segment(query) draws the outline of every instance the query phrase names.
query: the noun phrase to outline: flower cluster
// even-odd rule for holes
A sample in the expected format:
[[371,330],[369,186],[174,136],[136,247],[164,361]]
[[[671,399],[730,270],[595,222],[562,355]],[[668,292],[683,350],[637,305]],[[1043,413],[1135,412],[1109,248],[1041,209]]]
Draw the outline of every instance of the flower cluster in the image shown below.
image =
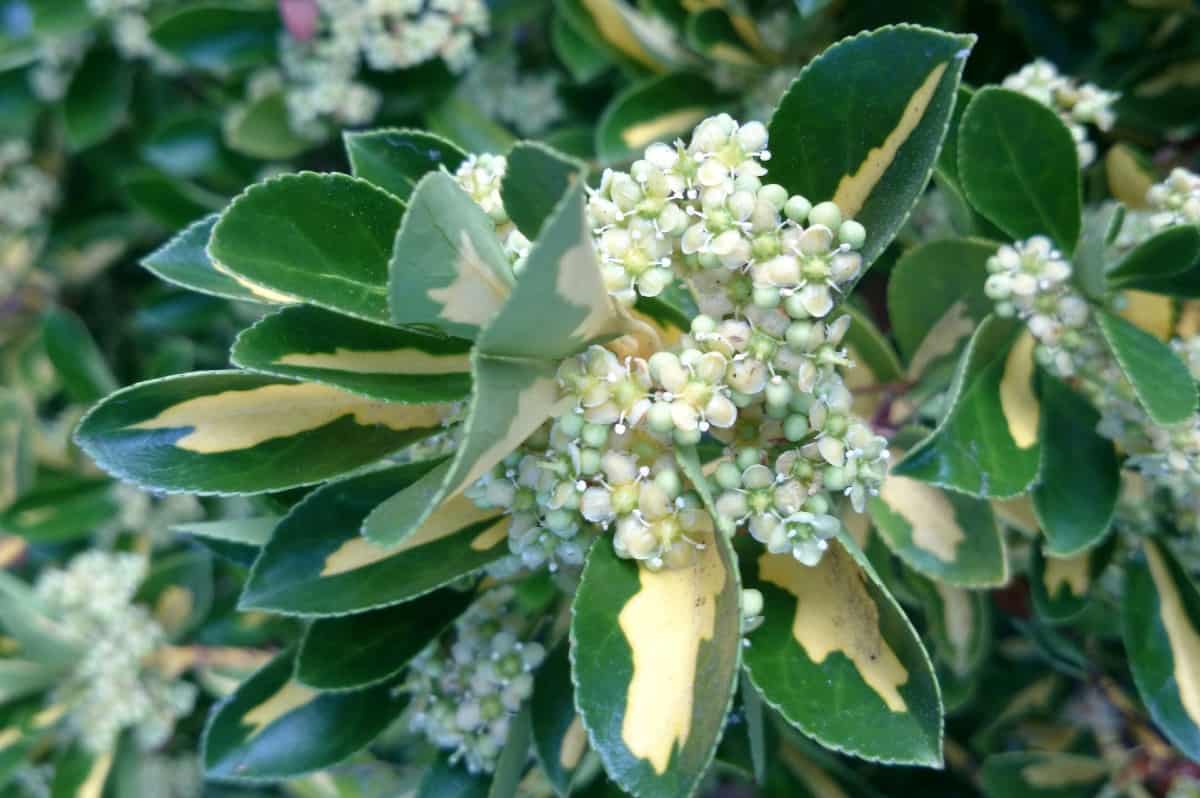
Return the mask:
[[1159,230],[1173,225],[1190,224],[1200,224],[1200,176],[1182,168],[1174,168],[1165,181],[1154,185],[1148,191],[1146,200],[1152,211],[1150,221],[1152,229]]
[[541,135],[566,115],[566,109],[559,95],[560,77],[550,70],[522,73],[518,67],[517,60],[510,52],[478,62],[460,85],[460,90],[465,98],[489,117],[509,126],[521,136],[532,137]]
[[112,554],[95,550],[77,556],[65,570],[47,570],[40,579],[35,591],[55,621],[83,650],[69,677],[56,688],[54,701],[67,706],[67,721],[90,751],[110,751],[123,729],[134,728],[140,744],[149,749],[165,743],[179,717],[191,711],[195,700],[195,687],[188,683],[170,680],[147,662],[165,642],[164,632],[144,608],[131,602],[145,575],[145,559],[133,554]]
[[315,0],[314,19],[290,25],[291,30],[281,34],[280,53],[287,103],[292,127],[303,135],[322,136],[328,121],[338,125],[359,125],[368,122],[377,112],[381,99],[379,93],[364,82],[360,73],[364,65],[374,71],[396,71],[440,57],[453,72],[461,72],[475,60],[474,39],[489,30],[489,15],[485,4],[477,0]]
[[[114,47],[123,58],[131,60],[148,60],[158,72],[169,75],[177,73],[181,67],[180,62],[154,43],[150,35],[154,13],[172,4],[166,0],[87,0],[86,6],[92,17],[103,24]],[[73,33],[48,37],[39,42],[38,57],[29,72],[29,83],[36,96],[44,102],[56,102],[61,100],[93,37],[92,33]]]
[[33,153],[28,143],[20,139],[0,140],[0,295],[7,295],[31,264],[36,252],[36,231],[42,226],[49,211],[57,203],[59,194],[56,180],[33,160]]
[[513,266],[514,273],[519,273],[532,244],[512,222],[504,206],[501,194],[501,187],[507,168],[507,159],[503,156],[491,154],[472,154],[458,166],[454,174],[456,182],[488,215],[495,226],[496,232]]
[[[785,552],[814,565],[839,527],[837,497],[843,494],[860,513],[886,473],[885,441],[851,413],[852,398],[838,370],[851,365],[842,343],[850,324],[849,316],[832,317],[837,300],[862,270],[866,230],[831,202],[814,203],[762,179],[769,156],[766,127],[720,115],[701,122],[689,143],[653,144],[628,172],[606,170],[587,205],[604,282],[615,301],[626,308],[683,280],[701,309],[687,333],[668,347],[658,340],[631,345],[626,338],[593,347],[561,363],[557,379],[571,410],[549,424],[467,492],[480,506],[502,508],[514,515],[509,547],[526,568],[577,566],[588,541],[602,531],[612,531],[615,551],[653,570],[688,566],[718,525],[747,531],[773,552]],[[725,445],[714,480],[716,519],[678,467],[675,448],[699,444],[706,435]],[[459,179],[496,221],[507,218],[498,194]]]
[[[1037,360],[1057,377],[1070,378],[1102,414],[1097,432],[1118,444],[1129,456],[1126,463],[1144,477],[1151,491],[1163,490],[1175,502],[1174,514],[1186,523],[1200,527],[1200,502],[1196,498],[1200,489],[1200,413],[1176,425],[1164,426],[1153,421],[1142,407],[1131,384],[1107,346],[1084,298],[1070,286],[1071,266],[1046,238],[1038,237],[1001,248],[988,261],[987,295],[996,301],[996,312],[1002,316],[1018,316],[1037,341]],[[1195,374],[1200,372],[1200,336],[1173,342],[1173,346]]]
[[985,284],[985,293],[996,302],[996,313],[1003,317],[1017,316],[1023,320],[1038,343],[1037,355],[1040,362],[1058,376],[1071,377],[1082,359],[1091,359],[1095,354],[1095,340],[1083,333],[1090,317],[1088,302],[1069,284],[1073,269],[1047,237],[1037,236],[1026,241],[1002,246],[987,262],[989,276]]
[[1119,98],[1119,93],[1104,90],[1090,83],[1081,83],[1069,76],[1061,74],[1051,62],[1039,58],[1005,79],[1002,87],[1022,93],[1054,110],[1068,127],[1076,144],[1080,165],[1086,167],[1096,159],[1096,145],[1089,140],[1085,126],[1090,124],[1102,131],[1108,131],[1115,122],[1115,113],[1112,107]]
[[516,608],[514,588],[505,585],[483,594],[441,639],[434,642],[411,662],[403,689],[412,692],[414,704],[410,720],[411,730],[422,734],[438,747],[452,752],[451,761],[462,761],[471,773],[492,771],[505,740],[512,720],[533,691],[533,672],[542,662],[546,653],[538,642],[522,642],[529,632],[527,619]]

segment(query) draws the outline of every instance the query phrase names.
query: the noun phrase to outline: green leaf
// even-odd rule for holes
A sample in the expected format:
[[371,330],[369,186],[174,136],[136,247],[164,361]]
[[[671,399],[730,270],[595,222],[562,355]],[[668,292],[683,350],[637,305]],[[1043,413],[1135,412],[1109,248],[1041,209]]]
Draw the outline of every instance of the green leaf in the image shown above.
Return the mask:
[[141,151],[146,160],[166,174],[180,178],[188,179],[218,174],[224,170],[224,155],[221,144],[221,129],[217,121],[201,112],[190,112],[184,111],[168,117],[155,125],[153,130],[141,146]]
[[1097,320],[1105,338],[1122,371],[1131,384],[1139,403],[1156,423],[1163,425],[1177,424],[1189,418],[1197,408],[1196,386],[1186,365],[1166,344],[1121,317],[1101,309],[1095,309]]
[[135,600],[151,609],[155,618],[172,641],[182,639],[206,619],[213,603],[214,585],[214,567],[211,553],[206,549],[197,546],[168,556],[156,561],[138,591]]
[[112,751],[101,753],[94,753],[89,750],[79,741],[74,741],[69,746],[59,751],[54,759],[50,794],[54,798],[84,798],[90,790],[102,794],[111,780],[114,755]]
[[297,682],[292,675],[295,652],[290,650],[277,656],[214,708],[204,732],[202,760],[207,778],[234,781],[272,781],[290,778],[334,765],[365,747],[401,713],[407,696],[385,685],[354,692],[320,693]]
[[1029,577],[1032,598],[1038,617],[1050,623],[1062,623],[1076,619],[1089,606],[1093,588],[1112,559],[1116,546],[1116,538],[1111,536],[1105,544],[1064,557],[1052,556],[1048,546],[1035,546],[1031,557]]
[[342,136],[354,175],[388,191],[403,200],[408,201],[421,178],[428,173],[444,169],[452,174],[467,157],[463,151],[450,141],[425,131],[392,128],[360,132],[347,132]]
[[586,176],[586,167],[583,163],[536,142],[518,142],[507,157],[507,167],[501,186],[501,195],[504,206],[515,225],[530,240],[536,239],[544,223],[573,184]]
[[576,33],[594,47],[607,51],[634,74],[663,71],[670,56],[670,44],[662,41],[661,34],[654,43],[662,46],[654,47],[646,39],[650,38],[643,17],[632,8],[624,5],[617,0],[556,0],[555,9]]
[[30,0],[27,4],[32,14],[33,29],[39,36],[50,37],[66,36],[79,33],[93,24],[95,19],[86,0]]
[[535,673],[533,693],[530,703],[534,752],[538,762],[557,795],[564,798],[571,792],[573,779],[587,749],[588,743],[585,730],[575,708],[568,645],[562,644],[553,650]]
[[601,163],[613,164],[639,157],[647,146],[658,141],[669,141],[681,136],[686,139],[697,124],[705,118],[732,105],[733,98],[717,89],[705,78],[690,71],[657,76],[632,85],[621,93],[607,106],[596,126],[596,152]]
[[516,798],[519,794],[519,786],[530,757],[531,734],[530,710],[527,703],[511,721],[507,739],[496,764],[487,798]]
[[[48,668],[44,663],[29,660],[5,658],[0,660],[0,705],[44,691],[51,687],[64,675],[65,669]],[[0,746],[1,749],[8,746]],[[0,782],[4,781],[0,776]]]
[[912,568],[938,582],[964,587],[995,587],[1008,581],[1008,564],[1004,538],[987,501],[941,489],[920,481],[896,475],[888,475],[879,496],[871,498],[868,506],[875,528],[891,550]]
[[1101,417],[1091,404],[1058,379],[1042,374],[1041,404],[1043,409],[1040,434],[1043,447],[1042,478],[1032,491],[1033,506],[1046,540],[1047,555],[1057,557],[1070,557],[1100,543],[1109,531],[1120,490],[1120,466],[1113,442],[1095,432]]
[[412,329],[400,329],[346,317],[316,307],[295,305],[266,316],[238,336],[230,353],[233,364],[253,371],[326,384],[369,397],[398,403],[425,403],[464,399],[470,392],[470,342]]
[[507,555],[508,517],[498,517],[495,510],[481,510],[461,495],[445,503],[399,545],[387,547],[376,546],[358,534],[364,518],[379,503],[420,479],[434,464],[423,461],[366,474],[321,486],[295,505],[278,525],[270,541],[264,546],[248,578],[240,603],[242,609],[260,609],[288,614],[321,617],[368,611],[411,601]]
[[45,608],[32,589],[6,571],[0,570],[0,626],[17,644],[16,654],[23,659],[37,662],[45,667],[56,669],[65,668],[77,662],[83,651],[83,644],[70,638],[66,630],[59,628],[48,616]]
[[688,43],[693,49],[711,59],[738,68],[752,68],[761,66],[760,61],[740,34],[729,12],[722,8],[709,7],[689,15],[686,24],[686,35]]
[[42,326],[43,340],[46,352],[58,373],[65,390],[72,401],[80,403],[89,404],[115,390],[118,385],[95,341],[81,319],[64,308],[53,308],[43,317]]
[[564,66],[574,82],[580,84],[587,83],[597,78],[614,65],[606,50],[595,45],[586,37],[580,34],[569,24],[561,13],[555,13],[551,21],[550,36],[551,44],[559,62]]
[[482,774],[471,774],[463,768],[449,763],[449,755],[439,755],[425,773],[416,793],[416,798],[487,798],[489,790],[488,778]]
[[762,699],[754,689],[747,675],[743,671],[740,681],[739,695],[746,723],[751,763],[755,782],[761,786],[766,783],[768,762],[767,737]]
[[226,143],[235,152],[262,160],[289,160],[315,146],[318,142],[295,131],[291,125],[285,98],[282,91],[275,91],[253,99],[244,105],[230,109],[224,128]]
[[592,745],[604,763],[607,774],[626,791],[639,796],[691,795],[713,759],[737,683],[737,669],[741,642],[740,591],[733,554],[722,532],[710,534],[692,567],[654,572],[617,556],[609,536],[601,536],[591,548],[574,602],[571,629],[571,654],[577,704]]
[[1193,760],[1200,761],[1200,592],[1167,547],[1157,540],[1144,539],[1145,562],[1131,562],[1126,565],[1122,605],[1122,628],[1126,651],[1138,691],[1155,723],[1175,746]]
[[206,251],[211,233],[219,217],[214,214],[193,223],[159,248],[142,259],[140,264],[162,280],[199,292],[229,299],[257,302],[267,302],[261,290],[257,292],[215,268]]
[[178,534],[185,534],[212,540],[241,544],[257,547],[265,545],[270,539],[273,532],[280,520],[276,515],[259,517],[176,524],[171,527],[171,531]]
[[[625,322],[605,290],[584,211],[583,188],[576,185],[563,200],[530,251],[522,277],[479,337],[472,355],[473,393],[462,440],[441,481],[426,480],[412,489],[411,494],[393,497],[368,518],[363,532],[379,544],[403,541],[445,498],[453,496],[491,469],[562,407],[556,374],[561,360],[595,342],[624,332]],[[464,308],[478,296],[464,291],[461,303],[451,298],[451,304]]]
[[1106,203],[1098,208],[1085,212],[1079,241],[1072,259],[1072,280],[1086,296],[1102,302],[1106,289],[1106,279],[1105,275],[1107,251],[1113,237],[1123,222],[1125,213],[1124,206],[1116,203]]
[[429,172],[416,186],[398,233],[390,260],[390,320],[399,325],[427,325],[436,326],[457,337],[474,340],[484,326],[499,310],[512,289],[511,269],[494,231],[494,225],[483,210],[462,190],[451,176],[440,172]]
[[947,713],[954,711],[972,698],[991,647],[992,633],[991,600],[987,591],[971,590],[921,578],[910,572],[905,576],[919,595],[927,620],[937,678]]
[[47,485],[43,479],[0,515],[0,529],[34,543],[58,543],[86,537],[118,517],[121,508],[113,491],[114,484],[110,480],[90,478],[72,478]]
[[156,22],[148,35],[154,43],[188,66],[223,74],[270,63],[275,59],[276,42],[282,32],[278,13],[274,9],[249,7],[245,5],[225,2],[199,4],[182,8]]
[[145,382],[117,391],[94,408],[81,422],[75,437],[81,446],[101,467],[124,479],[160,490],[215,494],[273,491],[319,482],[373,462],[413,442],[440,431],[450,409],[448,405],[401,405],[372,400],[317,383],[299,383],[237,371],[191,373]]
[[204,189],[194,183],[167,175],[153,169],[133,169],[120,177],[121,186],[130,204],[144,213],[155,222],[169,229],[176,229],[220,208],[224,203],[225,198]]
[[132,72],[129,65],[112,48],[97,46],[89,50],[72,78],[62,103],[68,147],[74,151],[84,150],[107,139],[126,121],[132,90]]
[[888,283],[888,314],[899,349],[913,376],[920,376],[933,363],[948,355],[958,352],[978,325],[994,308],[994,303],[982,290],[987,277],[986,261],[998,250],[999,244],[979,239],[948,239],[929,243],[907,250],[894,267]]
[[390,194],[361,179],[335,173],[321,174],[307,172],[277,177],[252,186],[230,204],[214,227],[208,249],[215,267],[260,288],[357,318],[387,324],[388,264],[404,205]]
[[448,589],[436,591],[407,603],[346,616],[316,619],[306,630],[297,655],[296,678],[300,683],[319,690],[342,690],[362,688],[392,679],[400,675],[408,662],[450,625],[474,600],[473,592]]
[[865,226],[868,237],[862,252],[866,266],[871,264],[891,242],[926,187],[950,120],[963,66],[976,37],[957,36],[919,26],[901,25],[862,33],[837,43],[808,64],[784,96],[769,124],[772,155],[766,181],[781,183],[790,193],[803,195],[815,203],[831,199],[836,202],[846,218],[854,218]]
[[1107,282],[1110,287],[1120,289],[1138,289],[1170,294],[1173,285],[1183,279],[1184,274],[1192,270],[1200,256],[1200,227],[1192,225],[1181,225],[1167,228],[1145,240],[1128,253],[1107,272]]
[[1028,752],[1009,752],[990,756],[984,761],[982,770],[983,792],[986,798],[1093,798],[1101,786],[1109,780],[1109,768],[1102,759],[1066,753]]
[[867,313],[851,303],[846,303],[837,310],[851,317],[852,322],[843,340],[849,357],[855,364],[855,368],[862,368],[876,384],[902,380],[904,376],[904,369],[889,338],[882,333]]
[[1069,255],[1074,251],[1081,228],[1081,204],[1079,168],[1074,139],[1053,110],[1017,92],[990,86],[976,92],[962,119],[959,141],[959,173],[969,201],[978,211],[1016,240],[1046,234]]
[[892,467],[892,473],[983,498],[1007,498],[1025,492],[1037,478],[1041,459],[1041,445],[1038,437],[1040,406],[1032,387],[1034,340],[1018,322],[991,316],[976,330],[961,358],[949,396],[949,410],[937,428]]
[[942,707],[938,686],[926,651],[897,603],[884,588],[864,554],[844,535],[831,542],[818,566],[806,567],[790,556],[766,553],[752,543],[740,550],[744,585],[764,593],[764,623],[748,636],[749,644],[743,654],[749,678],[766,702],[795,727],[828,748],[876,761],[935,767],[942,765]]
[[511,133],[482,112],[478,105],[461,96],[452,94],[441,103],[426,112],[426,122],[430,131],[453,142],[466,151],[476,153],[503,153],[510,149],[515,140]]

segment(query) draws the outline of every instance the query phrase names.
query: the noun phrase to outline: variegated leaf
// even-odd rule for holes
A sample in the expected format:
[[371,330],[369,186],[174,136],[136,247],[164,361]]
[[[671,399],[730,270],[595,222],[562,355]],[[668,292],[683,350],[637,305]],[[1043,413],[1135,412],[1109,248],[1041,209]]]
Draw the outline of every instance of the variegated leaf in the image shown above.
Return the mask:
[[539,764],[549,780],[557,795],[565,797],[571,792],[572,780],[588,749],[587,734],[574,703],[574,688],[567,645],[561,645],[552,651],[535,675],[534,690],[530,705],[534,749]]
[[204,731],[202,761],[208,778],[233,781],[273,781],[287,779],[334,765],[365,747],[398,716],[406,704],[406,694],[393,691],[389,684],[352,692],[322,693],[298,683],[293,676],[295,652],[289,649],[275,658],[214,708]]
[[388,261],[405,206],[399,199],[367,182],[344,174],[303,172],[272,178],[250,187],[227,207],[213,229],[207,250],[214,266],[267,300],[310,303],[353,317],[384,323],[388,323]]
[[423,462],[386,469],[324,485],[304,498],[281,521],[259,555],[248,578],[240,603],[241,607],[314,617],[343,615],[387,607],[415,599],[466,574],[472,573],[508,553],[506,544],[509,518],[477,507],[463,496],[444,503],[401,543],[386,547],[373,544],[359,534],[364,517],[379,503],[421,479],[435,464]]
[[384,401],[410,404],[460,400],[470,392],[470,342],[416,329],[402,329],[354,319],[312,306],[293,306],[266,316],[238,336],[230,354],[234,364],[249,370],[328,385]]
[[1122,627],[1126,650],[1138,690],[1154,721],[1172,743],[1193,760],[1200,762],[1200,592],[1168,548],[1161,541],[1147,538],[1142,543],[1146,561],[1130,563],[1126,566],[1122,604]]
[[601,163],[619,163],[639,156],[651,144],[657,141],[670,141],[679,137],[688,138],[691,131],[701,120],[728,106],[733,99],[715,87],[704,77],[692,72],[681,72],[652,77],[631,86],[620,94],[609,106],[599,121],[596,131],[596,150]]
[[399,325],[428,325],[438,327],[455,336],[472,340],[499,310],[512,290],[511,269],[494,232],[494,225],[481,208],[461,189],[450,175],[431,171],[420,180],[413,192],[390,257],[390,320]]
[[983,790],[986,798],[1092,798],[1111,776],[1109,766],[1101,759],[1068,753],[1010,752],[990,756],[984,761],[982,770]]
[[547,222],[527,258],[525,270],[501,309],[479,336],[472,354],[473,392],[463,438],[438,485],[431,478],[416,486],[411,494],[395,496],[368,517],[364,531],[375,542],[392,544],[399,542],[420,525],[432,510],[483,475],[563,407],[556,376],[560,361],[591,343],[610,338],[626,330],[626,318],[618,311],[605,290],[584,212],[583,187],[575,186]]
[[[991,587],[1003,584],[1008,580],[1008,566],[1004,540],[988,503],[984,500],[943,489],[918,480],[892,474],[885,480],[879,496],[870,498],[869,511],[875,528],[891,550],[912,568],[939,582],[964,587]],[[900,453],[893,451],[893,457],[898,458]]]
[[1063,557],[1053,555],[1048,546],[1042,547],[1035,546],[1031,557],[1029,574],[1030,590],[1035,608],[1039,617],[1050,623],[1063,623],[1077,618],[1089,605],[1093,588],[1112,559],[1115,548],[1116,538],[1109,538],[1109,543]]
[[832,541],[818,566],[808,567],[788,555],[766,553],[755,544],[739,550],[744,584],[764,593],[764,624],[748,636],[749,644],[743,655],[750,678],[767,703],[798,729],[827,747],[871,760],[937,767],[942,761],[942,702],[930,660],[915,631],[857,546],[845,534]]
[[1023,492],[1036,480],[1042,456],[1039,435],[1040,404],[1034,392],[1034,338],[1016,321],[992,317],[987,318],[974,334],[962,356],[949,396],[949,409],[938,427],[891,468],[893,473],[983,498],[1007,498]]
[[966,344],[975,328],[994,309],[994,303],[982,290],[987,277],[986,260],[997,252],[999,244],[981,239],[949,239],[927,243],[908,250],[897,262],[891,273],[888,284],[888,310],[893,332],[911,378],[919,377],[933,364],[959,352]]
[[626,791],[637,796],[691,795],[716,751],[735,688],[740,640],[740,588],[731,550],[722,532],[713,532],[702,542],[694,566],[653,572],[617,555],[608,536],[601,537],[592,547],[573,606],[571,630],[572,671],[576,687],[576,702],[593,748],[600,756],[610,777]]
[[243,372],[198,372],[141,383],[111,394],[83,419],[76,433],[79,444],[101,467],[124,479],[161,490],[216,494],[272,491],[319,482],[373,462],[413,442],[440,431],[452,408],[446,404],[406,405],[370,399],[317,383],[300,383]]
[[178,233],[166,243],[142,259],[140,264],[161,279],[194,291],[230,299],[272,304],[288,299],[257,288],[248,286],[226,273],[217,270],[208,256],[207,247],[219,215],[214,214],[195,222]]
[[893,239],[929,181],[951,115],[962,70],[976,37],[958,36],[919,26],[899,25],[862,33],[839,42],[808,63],[782,99],[770,122],[771,158],[768,179],[816,202],[833,199],[846,217],[861,221],[868,233],[862,256],[869,266]]

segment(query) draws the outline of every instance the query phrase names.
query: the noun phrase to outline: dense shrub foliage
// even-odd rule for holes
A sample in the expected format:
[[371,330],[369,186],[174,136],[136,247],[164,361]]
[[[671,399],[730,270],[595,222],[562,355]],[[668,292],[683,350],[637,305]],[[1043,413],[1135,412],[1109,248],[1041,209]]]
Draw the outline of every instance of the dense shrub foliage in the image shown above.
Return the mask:
[[989,798],[1200,796],[1200,19],[1189,2],[693,0],[0,0],[0,798],[512,796],[789,796],[980,795]]

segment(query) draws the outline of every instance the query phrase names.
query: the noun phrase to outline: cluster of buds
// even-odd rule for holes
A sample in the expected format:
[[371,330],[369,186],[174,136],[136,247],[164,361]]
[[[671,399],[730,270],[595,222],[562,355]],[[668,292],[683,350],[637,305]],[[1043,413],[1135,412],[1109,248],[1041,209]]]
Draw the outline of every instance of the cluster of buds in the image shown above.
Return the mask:
[[170,679],[151,664],[154,653],[166,643],[164,632],[144,608],[131,602],[145,575],[145,560],[137,555],[89,551],[75,558],[65,570],[46,570],[37,584],[36,593],[57,625],[74,641],[80,644],[83,652],[68,677],[54,689],[54,701],[67,707],[67,722],[86,747],[97,753],[112,750],[121,731],[133,728],[140,744],[147,749],[162,745],[170,735],[178,718],[191,712],[197,692],[192,684]]
[[388,0],[310,0],[285,18],[288,30],[281,35],[280,55],[291,125],[299,133],[315,137],[323,134],[329,121],[339,125],[365,125],[377,112],[381,99],[377,91],[366,84],[360,74],[364,66],[377,71],[399,71],[440,57],[453,72],[461,72],[475,60],[474,38],[487,33],[490,23],[486,5],[478,0]]
[[459,185],[487,214],[495,226],[497,236],[501,241],[515,273],[519,274],[532,245],[511,220],[502,200],[501,187],[507,168],[507,159],[503,156],[491,154],[472,154],[460,164],[454,173],[454,178]]
[[58,200],[58,189],[55,180],[33,160],[33,154],[29,144],[21,139],[9,139],[0,142],[0,235],[10,235],[24,233],[44,222],[47,212]]
[[410,723],[412,731],[423,734],[434,746],[451,751],[451,761],[462,761],[470,772],[491,772],[507,738],[511,721],[532,693],[534,671],[544,659],[545,651],[539,643],[524,641],[528,633],[528,621],[516,608],[514,588],[505,585],[483,594],[447,633],[411,661],[404,689],[412,693],[414,702]]
[[1002,317],[1018,317],[1023,320],[1038,343],[1037,355],[1040,362],[1058,376],[1069,377],[1075,373],[1082,359],[1094,356],[1095,339],[1084,332],[1090,317],[1088,302],[1070,285],[1072,267],[1047,237],[1036,236],[1025,241],[1003,246],[987,261],[988,277],[984,287],[986,295],[996,302],[996,313]]
[[1097,147],[1089,140],[1085,126],[1090,124],[1102,131],[1108,131],[1115,122],[1114,104],[1119,98],[1119,93],[1106,91],[1090,83],[1081,83],[1069,76],[1061,74],[1051,62],[1039,58],[1003,80],[1003,87],[1019,92],[1054,110],[1068,127],[1075,141],[1081,167],[1086,167],[1094,161]]
[[[489,572],[501,578],[525,569],[531,570],[545,567],[553,573],[563,568],[574,569],[582,565],[593,530],[581,515],[581,492],[579,485],[585,460],[593,462],[599,454],[581,443],[584,423],[577,417],[566,417],[530,438],[466,491],[466,495],[480,507],[502,510],[513,517],[508,532],[508,543],[511,556],[493,565]],[[594,438],[596,430],[588,430],[588,439]]]
[[1156,231],[1173,225],[1190,224],[1200,224],[1200,177],[1184,168],[1174,168],[1165,181],[1154,185],[1149,189],[1146,199],[1152,211],[1150,222],[1152,229]]
[[[886,442],[850,412],[852,399],[839,370],[852,365],[842,344],[851,318],[832,315],[837,300],[862,270],[866,230],[832,202],[814,203],[761,180],[769,156],[766,127],[720,115],[702,121],[688,143],[653,144],[627,173],[607,169],[587,205],[605,285],[616,302],[629,307],[639,296],[654,297],[677,281],[686,281],[701,311],[686,334],[669,347],[594,346],[560,364],[558,382],[569,409],[467,492],[479,504],[511,511],[510,546],[527,567],[573,565],[578,541],[611,531],[616,552],[653,570],[687,566],[716,529],[716,520],[676,464],[675,447],[698,445],[707,435],[726,446],[718,471],[727,476],[737,462],[737,477],[715,485],[722,498],[721,521],[762,541],[773,552],[789,552],[802,562],[816,564],[828,538],[840,529],[836,505],[841,495],[860,513],[869,495],[877,494],[886,470]],[[502,230],[508,219],[493,174],[458,178]],[[758,484],[768,462],[775,464],[766,486]]]
[[[1037,342],[1036,357],[1052,374],[1071,379],[1101,413],[1097,433],[1110,439],[1129,455],[1126,464],[1145,480],[1149,491],[1160,491],[1173,500],[1176,517],[1200,520],[1200,508],[1194,498],[1200,490],[1200,414],[1170,427],[1157,424],[1142,407],[1134,389],[1105,342],[1085,299],[1070,286],[1071,266],[1046,238],[1037,237],[1011,245],[1004,245],[986,262],[989,273],[985,286],[985,293],[996,302],[997,315],[1021,318]],[[1194,377],[1200,374],[1200,336],[1176,341],[1172,345],[1188,365]]]
[[557,73],[547,70],[525,73],[521,71],[512,52],[502,52],[485,58],[474,65],[464,81],[460,82],[460,90],[469,101],[489,117],[508,126],[522,136],[534,138],[543,134],[566,116],[567,110],[559,95],[561,80]]

